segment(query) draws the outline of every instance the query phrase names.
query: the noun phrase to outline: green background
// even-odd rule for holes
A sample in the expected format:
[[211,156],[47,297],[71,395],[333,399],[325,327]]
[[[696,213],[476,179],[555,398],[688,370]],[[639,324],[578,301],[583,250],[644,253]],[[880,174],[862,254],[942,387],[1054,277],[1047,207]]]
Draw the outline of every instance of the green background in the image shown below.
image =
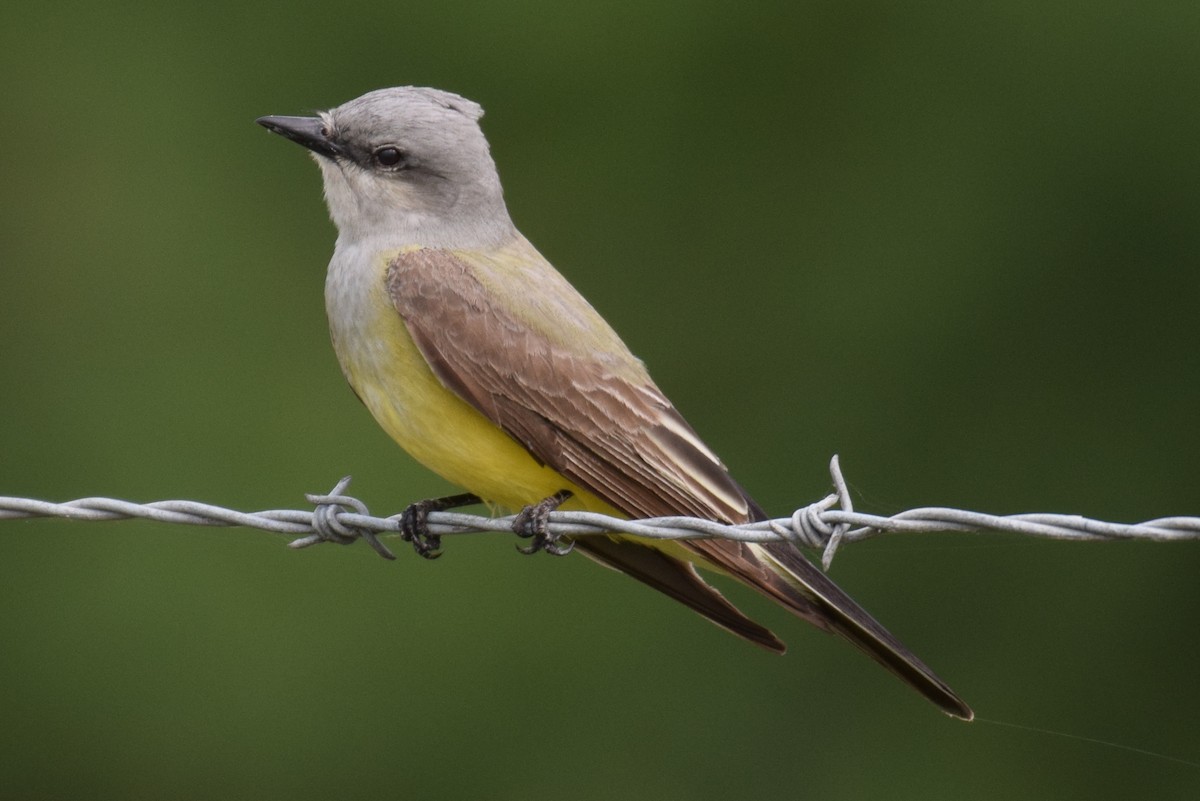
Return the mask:
[[[196,499],[246,509],[292,507],[351,472],[354,491],[381,515],[451,489],[388,442],[343,384],[326,337],[321,283],[333,239],[315,169],[301,150],[252,124],[257,115],[308,113],[382,86],[411,83],[448,88],[480,101],[514,220],[619,330],[703,436],[766,507],[780,516],[826,493],[828,456],[839,452],[860,508],[878,513],[935,504],[997,512],[1060,511],[1124,521],[1200,513],[1200,110],[1200,7],[1195,3],[1027,3],[745,2],[268,4],[240,1],[194,5],[60,2],[7,9],[0,33],[0,494],[46,498]],[[1073,545],[987,535],[900,536],[844,549],[832,574],[990,720],[1078,735],[1076,740],[987,722],[952,722],[854,651],[736,588],[729,594],[791,643],[789,655],[774,659],[586,559],[521,558],[505,536],[456,539],[439,562],[378,560],[365,546],[290,551],[272,534],[127,523],[0,521],[0,788],[11,798],[757,799],[762,798],[1194,798],[1200,785],[1199,545]]]

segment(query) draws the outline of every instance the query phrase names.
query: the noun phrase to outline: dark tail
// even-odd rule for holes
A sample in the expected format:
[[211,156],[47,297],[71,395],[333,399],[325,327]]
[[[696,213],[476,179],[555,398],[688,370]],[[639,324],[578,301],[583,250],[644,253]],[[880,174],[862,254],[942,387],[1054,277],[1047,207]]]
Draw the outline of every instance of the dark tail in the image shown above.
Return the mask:
[[[781,581],[773,582],[771,588],[756,587],[801,617],[840,635],[911,686],[949,715],[969,721],[975,716],[969,706],[914,654],[876,621],[860,606],[794,548],[787,543],[767,543],[759,547],[762,557],[774,566]],[[811,620],[814,613],[821,618],[821,623]]]

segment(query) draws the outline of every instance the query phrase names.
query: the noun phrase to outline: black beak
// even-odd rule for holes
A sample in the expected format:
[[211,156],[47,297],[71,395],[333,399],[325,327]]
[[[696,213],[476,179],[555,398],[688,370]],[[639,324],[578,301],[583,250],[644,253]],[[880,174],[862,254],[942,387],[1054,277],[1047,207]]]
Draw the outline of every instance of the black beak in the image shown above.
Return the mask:
[[255,121],[269,130],[303,146],[312,151],[329,158],[335,158],[343,154],[343,149],[329,138],[324,129],[324,124],[320,118],[312,117],[280,116],[264,116]]

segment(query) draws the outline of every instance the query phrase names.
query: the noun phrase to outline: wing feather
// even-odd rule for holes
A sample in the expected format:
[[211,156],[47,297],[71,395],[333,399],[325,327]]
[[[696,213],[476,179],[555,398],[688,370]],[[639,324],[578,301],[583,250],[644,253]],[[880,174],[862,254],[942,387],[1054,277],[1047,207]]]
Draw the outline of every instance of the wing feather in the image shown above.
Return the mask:
[[[521,239],[515,258],[485,257],[435,249],[416,249],[400,253],[389,263],[385,289],[412,338],[440,381],[524,446],[533,457],[631,517],[687,515],[733,523],[762,519],[764,515],[654,384],[643,367],[600,316],[533,248]],[[970,719],[971,711],[935,674],[834,584],[787,545],[758,546],[724,540],[697,540],[681,542],[702,560],[735,577],[827,632],[839,633],[953,715]],[[742,615],[682,561],[637,544],[597,538],[580,547],[596,560],[620,569],[684,603],[725,628],[774,651],[783,645],[768,631]]]
[[[627,514],[638,517],[684,514],[732,522],[748,521],[751,501],[650,379],[644,369],[595,311],[553,270],[540,275],[545,284],[527,294],[506,275],[487,275],[489,269],[502,270],[503,265],[466,261],[459,255],[446,250],[420,249],[399,254],[390,262],[386,285],[392,303],[439,380],[522,444],[535,457]],[[556,296],[563,310],[541,321],[536,308],[511,309],[532,297]],[[505,284],[505,304],[497,303],[488,287]],[[607,347],[591,349],[598,340]]]

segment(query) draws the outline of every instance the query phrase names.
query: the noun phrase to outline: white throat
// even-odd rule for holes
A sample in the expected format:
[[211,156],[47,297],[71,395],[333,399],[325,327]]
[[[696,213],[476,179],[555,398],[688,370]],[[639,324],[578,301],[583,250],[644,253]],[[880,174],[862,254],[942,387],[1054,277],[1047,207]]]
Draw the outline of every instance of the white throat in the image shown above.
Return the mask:
[[428,208],[429,203],[412,188],[400,183],[383,182],[326,158],[316,156],[324,181],[324,193],[330,215],[338,230],[338,249],[353,245],[356,249],[377,252],[415,245],[452,249],[490,248],[510,240],[516,233],[497,185],[495,193],[476,193],[455,197],[450,209]]

